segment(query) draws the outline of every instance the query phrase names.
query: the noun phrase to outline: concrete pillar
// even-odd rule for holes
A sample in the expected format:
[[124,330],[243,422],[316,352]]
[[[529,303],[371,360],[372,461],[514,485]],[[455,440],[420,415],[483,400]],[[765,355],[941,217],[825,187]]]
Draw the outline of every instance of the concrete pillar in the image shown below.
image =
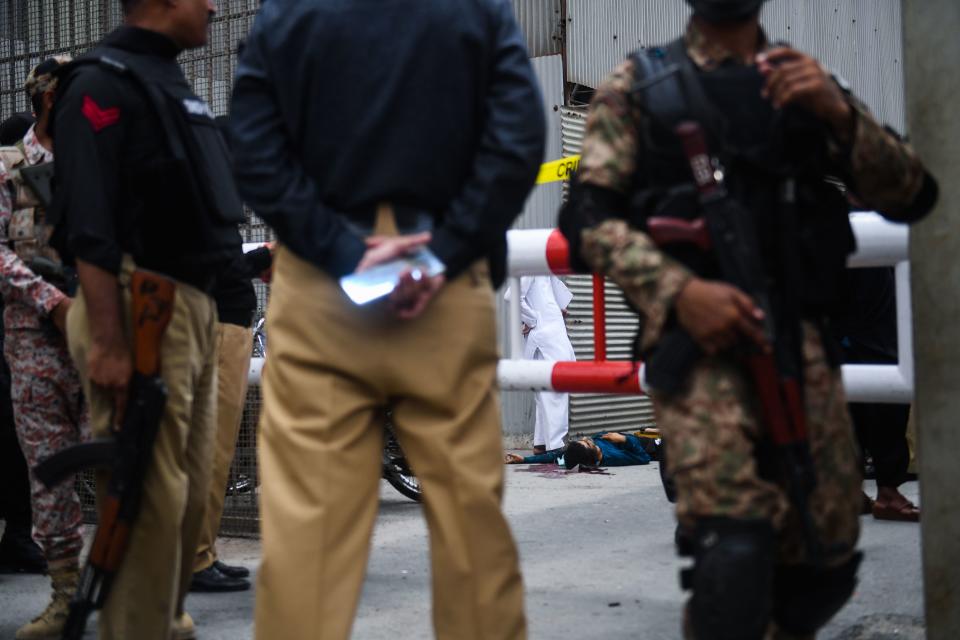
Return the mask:
[[922,509],[922,537],[927,637],[931,640],[956,640],[960,635],[960,464],[956,461],[960,451],[960,119],[956,102],[960,93],[960,2],[956,0],[903,0],[904,52],[908,131],[916,150],[939,181],[941,196],[934,214],[914,228],[911,241],[916,386],[915,407],[919,443]]

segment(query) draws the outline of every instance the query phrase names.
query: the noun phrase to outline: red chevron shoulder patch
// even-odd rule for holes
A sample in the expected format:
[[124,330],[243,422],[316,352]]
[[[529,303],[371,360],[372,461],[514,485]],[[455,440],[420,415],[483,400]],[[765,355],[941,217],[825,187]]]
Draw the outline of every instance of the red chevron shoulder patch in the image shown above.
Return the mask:
[[85,95],[83,100],[82,113],[87,120],[89,121],[95,132],[99,132],[105,128],[115,124],[119,122],[121,113],[119,107],[101,108],[89,95]]

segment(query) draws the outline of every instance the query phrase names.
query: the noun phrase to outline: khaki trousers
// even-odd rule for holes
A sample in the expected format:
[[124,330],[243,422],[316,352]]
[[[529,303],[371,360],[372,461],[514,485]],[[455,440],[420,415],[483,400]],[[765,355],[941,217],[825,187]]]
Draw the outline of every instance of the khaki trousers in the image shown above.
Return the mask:
[[514,541],[501,510],[503,472],[498,393],[496,387],[497,352],[493,297],[488,275],[479,267],[447,284],[421,317],[411,322],[397,321],[381,305],[355,306],[343,295],[334,280],[281,247],[275,262],[268,317],[269,352],[264,381],[264,404],[259,437],[263,559],[258,578],[255,619],[257,640],[323,640],[348,639],[365,575],[372,529],[377,514],[385,406],[391,406],[400,442],[424,490],[424,509],[430,533],[433,592],[433,621],[437,638],[451,640],[526,638],[522,585]]
[[[128,550],[99,619],[99,640],[169,640],[173,615],[182,609],[190,578],[208,490],[214,421],[216,376],[215,345],[216,313],[212,299],[190,286],[178,283],[172,319],[164,335],[161,350],[162,376],[169,392],[154,448],[152,463],[146,473],[141,511],[130,537]],[[91,384],[87,369],[87,354],[91,345],[90,323],[82,290],[67,315],[70,351],[79,371],[89,403],[94,436],[104,436],[112,418],[112,397],[102,389]],[[129,279],[133,267],[127,262],[121,275],[127,334],[131,336]],[[102,491],[105,478],[99,478]]]
[[217,323],[217,387],[216,408],[217,412],[213,462],[204,519],[193,567],[195,573],[209,568],[218,558],[215,545],[223,510],[225,493],[231,465],[234,455],[248,387],[248,374],[252,351],[252,329],[228,323]]

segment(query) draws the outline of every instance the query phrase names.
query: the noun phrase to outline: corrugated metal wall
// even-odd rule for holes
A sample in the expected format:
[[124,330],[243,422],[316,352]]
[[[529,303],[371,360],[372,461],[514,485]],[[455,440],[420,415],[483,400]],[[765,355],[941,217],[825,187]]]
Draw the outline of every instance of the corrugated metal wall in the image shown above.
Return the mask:
[[793,0],[774,0],[764,9],[763,21],[771,39],[786,41],[814,55],[837,75],[847,81],[858,96],[866,103],[882,122],[888,123],[901,131],[905,131],[902,20],[900,0],[818,0],[814,2],[797,2]]
[[531,57],[536,57],[560,54],[562,49],[561,28],[561,0],[513,0],[514,8],[518,21],[526,36],[528,52]]
[[[762,21],[771,39],[788,41],[795,46],[816,56],[837,74],[845,79],[881,120],[903,131],[905,124],[903,103],[902,31],[900,0],[773,0],[764,7]],[[568,81],[595,88],[606,74],[637,47],[667,43],[681,34],[689,13],[688,5],[680,0],[565,0],[567,4],[567,36]]]
[[689,13],[686,3],[681,0],[565,0],[567,4],[566,45],[568,62],[568,81],[596,88],[601,80],[632,51],[642,46],[648,46],[667,42],[681,34]]
[[[573,395],[571,399],[571,432],[591,432],[603,429],[615,430],[632,429],[654,424],[653,409],[648,398],[632,396]],[[593,289],[591,276],[572,276],[564,279],[574,295],[568,320],[569,332],[578,360],[588,360],[594,358],[592,300]],[[632,358],[632,344],[638,325],[637,315],[627,307],[621,289],[608,282],[605,287],[606,297],[607,340],[608,358],[612,360],[628,360]],[[586,122],[586,107],[564,107],[561,111],[561,136],[564,156],[577,155],[581,152]]]
[[[531,59],[532,65],[536,74],[544,103],[544,110],[547,126],[547,137],[544,156],[544,162],[560,158],[562,153],[560,111],[564,103],[563,60],[559,54]],[[553,183],[536,187],[529,197],[522,214],[514,227],[520,229],[532,229],[552,227],[556,225],[557,215],[562,195],[562,183]]]

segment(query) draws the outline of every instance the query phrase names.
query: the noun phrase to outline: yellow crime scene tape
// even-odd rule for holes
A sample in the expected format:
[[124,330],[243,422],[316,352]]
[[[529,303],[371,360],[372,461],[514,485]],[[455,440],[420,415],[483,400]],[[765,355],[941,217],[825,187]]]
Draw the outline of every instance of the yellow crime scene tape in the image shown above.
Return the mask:
[[579,165],[580,155],[564,158],[543,164],[538,175],[537,184],[545,184],[568,180]]

